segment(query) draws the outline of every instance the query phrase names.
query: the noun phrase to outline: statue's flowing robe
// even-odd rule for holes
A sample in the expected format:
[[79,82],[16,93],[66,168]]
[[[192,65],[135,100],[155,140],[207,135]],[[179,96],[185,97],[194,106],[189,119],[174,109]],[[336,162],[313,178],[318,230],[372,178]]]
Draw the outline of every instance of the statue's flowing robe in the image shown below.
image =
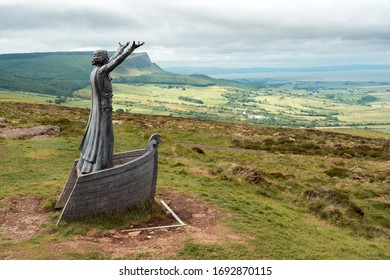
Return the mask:
[[129,53],[125,52],[124,54],[115,54],[108,63],[100,67],[94,68],[91,73],[90,79],[92,95],[92,105],[89,117],[87,128],[79,148],[81,156],[76,168],[82,173],[88,173],[111,167],[112,165],[114,142],[114,135],[112,121],[112,85],[109,73],[125,60]]

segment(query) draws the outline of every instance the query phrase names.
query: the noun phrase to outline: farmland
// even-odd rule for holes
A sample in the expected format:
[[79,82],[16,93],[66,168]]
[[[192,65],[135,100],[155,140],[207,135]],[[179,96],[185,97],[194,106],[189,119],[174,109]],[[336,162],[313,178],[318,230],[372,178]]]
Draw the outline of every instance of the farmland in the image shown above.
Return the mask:
[[[369,85],[362,83],[354,85],[326,85],[313,89],[313,85],[308,85],[304,88],[293,87],[286,82],[285,86],[260,88],[256,89],[217,85],[202,87],[187,85],[141,84],[114,84],[114,111],[124,112],[157,115],[191,117],[207,119],[215,119],[297,127],[357,127],[385,131],[390,127],[390,123],[387,117],[390,113],[390,86]],[[0,97],[4,100],[20,101],[28,99],[32,102],[49,103],[57,103],[58,97],[50,95],[39,95],[31,93],[8,91],[0,91]],[[88,86],[74,92],[72,96],[60,98],[60,103],[66,106],[88,108],[90,104],[90,88]]]

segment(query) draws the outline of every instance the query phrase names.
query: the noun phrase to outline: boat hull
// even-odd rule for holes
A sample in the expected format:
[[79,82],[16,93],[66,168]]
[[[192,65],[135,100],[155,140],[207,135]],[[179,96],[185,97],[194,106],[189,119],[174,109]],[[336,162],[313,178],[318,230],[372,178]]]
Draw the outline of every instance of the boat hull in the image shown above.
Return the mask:
[[63,208],[58,224],[61,220],[72,220],[79,219],[89,216],[94,216],[105,213],[116,212],[123,212],[135,206],[141,205],[153,200],[155,195],[158,166],[158,145],[160,137],[154,134],[149,141],[146,149],[132,151],[123,153],[115,154],[113,158],[114,167],[87,174],[79,174],[76,167],[78,161],[74,162],[70,175],[57,202],[56,208]]

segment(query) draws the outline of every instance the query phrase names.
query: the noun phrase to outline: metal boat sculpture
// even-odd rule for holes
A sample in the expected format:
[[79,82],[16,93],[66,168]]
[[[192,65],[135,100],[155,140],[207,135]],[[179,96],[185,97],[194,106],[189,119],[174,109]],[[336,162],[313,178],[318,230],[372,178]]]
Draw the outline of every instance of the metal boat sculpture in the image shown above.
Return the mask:
[[155,195],[158,164],[158,145],[160,142],[160,136],[156,134],[151,136],[146,148],[144,149],[115,154],[113,159],[114,167],[87,174],[79,174],[76,167],[78,160],[74,162],[72,170],[59,198],[55,207],[58,209],[63,209],[57,224],[62,220],[70,220],[79,219],[88,216],[93,216],[104,213],[115,212],[122,212],[135,206],[146,203],[153,200]]

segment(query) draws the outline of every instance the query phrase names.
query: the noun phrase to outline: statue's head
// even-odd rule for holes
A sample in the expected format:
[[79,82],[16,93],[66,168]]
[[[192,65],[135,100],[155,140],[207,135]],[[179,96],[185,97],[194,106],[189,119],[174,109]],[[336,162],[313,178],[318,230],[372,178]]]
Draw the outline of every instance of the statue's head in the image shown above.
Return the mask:
[[100,66],[105,64],[108,63],[109,59],[108,54],[106,50],[95,50],[93,56],[92,61],[92,65]]

